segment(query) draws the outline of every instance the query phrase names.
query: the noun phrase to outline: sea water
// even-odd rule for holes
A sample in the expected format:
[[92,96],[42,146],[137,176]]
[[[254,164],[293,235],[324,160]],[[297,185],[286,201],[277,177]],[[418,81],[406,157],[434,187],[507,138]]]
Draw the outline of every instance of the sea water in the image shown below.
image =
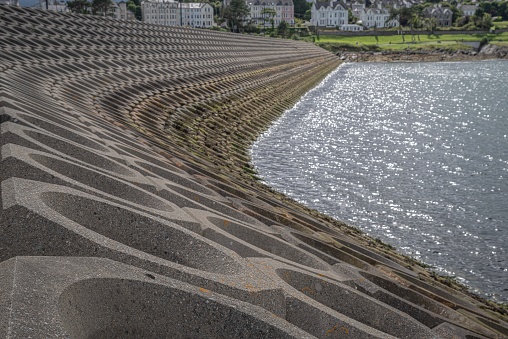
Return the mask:
[[454,276],[478,293],[496,301],[508,302],[508,61],[485,61],[480,62],[426,63],[360,63],[343,65],[307,94],[256,142],[252,150],[252,159],[260,175],[268,185],[309,206],[355,226],[372,236],[397,247],[400,251],[433,266],[441,274]]

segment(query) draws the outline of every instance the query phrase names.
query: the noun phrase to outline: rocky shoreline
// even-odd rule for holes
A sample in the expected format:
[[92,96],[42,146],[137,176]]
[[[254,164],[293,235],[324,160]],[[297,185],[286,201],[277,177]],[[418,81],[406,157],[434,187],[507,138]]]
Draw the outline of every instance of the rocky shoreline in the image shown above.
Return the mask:
[[484,46],[480,51],[468,50],[451,51],[444,49],[420,50],[416,50],[408,49],[400,51],[366,52],[338,52],[337,55],[343,60],[347,62],[427,62],[450,61],[476,61],[492,59],[508,59],[508,46],[490,45]]

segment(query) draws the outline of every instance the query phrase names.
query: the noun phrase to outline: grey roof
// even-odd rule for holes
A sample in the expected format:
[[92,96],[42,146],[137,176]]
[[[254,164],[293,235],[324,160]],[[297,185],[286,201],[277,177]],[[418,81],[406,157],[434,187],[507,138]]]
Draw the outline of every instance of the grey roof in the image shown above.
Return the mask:
[[[316,9],[320,9],[321,7],[325,7],[325,8],[330,6],[330,2],[329,1],[327,2],[317,2],[315,3]],[[340,1],[336,1],[332,3],[332,8],[337,8],[337,6],[341,6],[343,9],[347,9],[347,5]]]

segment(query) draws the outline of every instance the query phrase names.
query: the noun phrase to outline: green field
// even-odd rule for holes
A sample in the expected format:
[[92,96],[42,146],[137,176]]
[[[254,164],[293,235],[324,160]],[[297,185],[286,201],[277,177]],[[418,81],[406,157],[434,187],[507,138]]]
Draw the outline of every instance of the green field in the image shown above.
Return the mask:
[[398,50],[408,48],[413,48],[417,49],[426,48],[451,48],[455,49],[470,48],[461,42],[479,42],[485,37],[494,43],[505,44],[508,40],[508,32],[504,33],[498,34],[435,34],[431,35],[423,34],[419,35],[415,33],[414,40],[411,34],[405,34],[403,39],[402,35],[388,36],[335,36],[321,35],[319,38],[319,43],[332,44],[340,44],[345,47],[349,46],[353,48],[378,48],[382,50]]
[[494,27],[495,25],[496,29],[504,29],[508,28],[508,21],[503,21],[501,22],[494,22],[493,25]]

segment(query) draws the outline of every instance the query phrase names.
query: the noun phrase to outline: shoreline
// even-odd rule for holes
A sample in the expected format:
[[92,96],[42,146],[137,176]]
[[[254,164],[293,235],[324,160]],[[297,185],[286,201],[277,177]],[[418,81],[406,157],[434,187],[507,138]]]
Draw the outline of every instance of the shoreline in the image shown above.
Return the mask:
[[497,59],[508,59],[508,46],[486,45],[479,52],[459,50],[460,51],[434,50],[414,50],[408,49],[400,51],[366,52],[345,51],[336,53],[342,61],[349,62],[441,62],[464,61],[477,61]]

